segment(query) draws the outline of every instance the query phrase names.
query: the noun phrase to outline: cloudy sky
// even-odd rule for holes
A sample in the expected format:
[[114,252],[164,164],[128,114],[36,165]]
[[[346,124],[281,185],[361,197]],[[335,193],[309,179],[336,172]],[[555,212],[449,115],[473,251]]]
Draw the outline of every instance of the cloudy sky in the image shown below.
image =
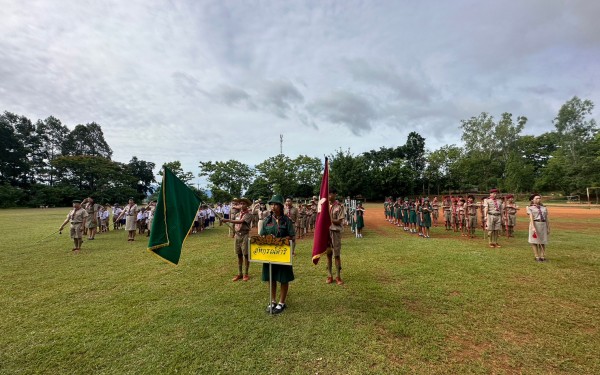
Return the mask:
[[439,1],[283,1],[254,1],[54,0],[0,0],[0,111],[10,111],[35,120],[53,115],[71,128],[80,123],[99,122],[117,161],[128,162],[133,155],[158,164],[179,159],[186,169],[198,173],[198,161],[236,159],[252,165],[279,153],[279,134],[284,134],[283,152],[292,158],[300,154],[321,157],[340,148],[356,153],[405,144],[407,134],[414,130],[426,138],[427,149],[434,150],[446,144],[460,144],[460,121],[485,111],[499,118],[503,111],[530,118],[524,133],[533,134],[553,129],[552,121],[561,105],[575,95],[600,105],[600,2],[591,0]]

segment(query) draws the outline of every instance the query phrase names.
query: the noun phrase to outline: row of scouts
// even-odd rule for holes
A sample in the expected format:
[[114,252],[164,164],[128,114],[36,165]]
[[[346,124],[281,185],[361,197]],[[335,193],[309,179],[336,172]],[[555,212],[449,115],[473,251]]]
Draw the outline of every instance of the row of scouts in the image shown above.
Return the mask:
[[[314,224],[309,217],[317,215],[316,205],[318,201],[315,196],[308,208],[313,211],[308,218],[305,212],[304,224],[299,223],[299,209],[294,207],[291,198],[285,200],[279,195],[275,195],[268,201],[269,207],[268,211],[263,201],[256,202],[260,205],[264,205],[260,212],[266,212],[266,216],[258,221],[258,234],[262,236],[269,235],[290,240],[292,255],[295,256],[295,242],[298,230],[306,234],[308,229],[314,228]],[[246,198],[234,199],[230,218],[222,218],[222,223],[233,224],[234,234],[234,250],[238,260],[238,273],[231,281],[250,280],[248,250],[249,238],[253,217],[251,209],[253,202]],[[327,254],[327,274],[326,283],[330,284],[334,282],[333,270],[335,264],[336,274],[335,281],[337,285],[343,285],[341,274],[341,234],[345,218],[345,208],[336,200],[336,191],[330,188],[329,197],[331,221],[330,232],[330,244]],[[289,283],[295,279],[292,265],[286,265],[272,264],[272,276],[270,288],[271,292],[271,302],[267,307],[267,312],[279,314],[287,308],[286,301],[289,289]],[[269,282],[269,264],[263,264],[261,279]],[[277,302],[277,283],[281,286],[279,299]]]
[[[70,224],[70,235],[74,243],[73,252],[79,253],[83,242],[83,236],[87,235],[89,240],[94,240],[99,227],[101,231],[108,231],[108,222],[110,215],[109,208],[94,202],[93,197],[89,197],[82,200],[72,200],[73,207],[60,227],[58,232],[61,232],[67,224]],[[116,204],[112,207],[113,229],[119,229],[123,224],[128,234],[128,241],[135,241],[136,231],[144,233],[146,228],[151,228],[151,225],[156,202],[152,202],[145,207],[139,208],[133,198],[129,198],[128,204],[122,207]]]
[[430,228],[432,224],[432,216],[437,212],[427,197],[417,198],[418,199],[399,198],[395,201],[390,197],[385,200],[384,205],[384,212],[387,220],[391,223],[410,233],[417,234],[423,238],[430,238]]
[[[475,238],[475,231],[478,226],[478,216],[481,221],[481,227],[488,238],[488,244],[490,248],[500,248],[499,239],[502,233],[508,237],[514,237],[514,229],[516,225],[516,215],[520,208],[515,202],[512,193],[502,197],[498,197],[498,189],[491,189],[488,197],[483,197],[480,202],[476,202],[474,195],[468,195],[466,199],[461,196],[455,197],[444,195],[441,206],[446,231],[460,232],[463,237]],[[404,230],[428,238],[429,229],[431,225],[430,214],[433,218],[433,224],[437,227],[440,205],[436,196],[430,206],[427,198],[410,199],[406,198],[399,198],[395,201],[391,198],[386,198],[384,205],[384,212],[387,220],[394,225],[403,226]],[[532,246],[536,261],[545,261],[545,247],[549,230],[546,207],[541,204],[541,197],[538,193],[530,196],[530,204],[527,208],[527,214],[530,218],[529,235],[529,242]]]

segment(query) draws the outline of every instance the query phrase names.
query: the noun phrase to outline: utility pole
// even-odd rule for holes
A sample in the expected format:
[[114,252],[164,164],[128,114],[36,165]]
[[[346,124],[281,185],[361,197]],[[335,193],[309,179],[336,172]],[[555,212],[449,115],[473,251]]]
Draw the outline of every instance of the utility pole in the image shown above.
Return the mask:
[[280,154],[283,154],[282,150],[283,138],[283,134],[280,134]]

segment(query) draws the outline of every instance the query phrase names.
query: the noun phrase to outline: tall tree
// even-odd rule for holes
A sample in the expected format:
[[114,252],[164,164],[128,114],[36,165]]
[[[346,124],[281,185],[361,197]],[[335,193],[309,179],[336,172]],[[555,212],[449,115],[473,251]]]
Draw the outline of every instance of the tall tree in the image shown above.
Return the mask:
[[65,155],[76,156],[81,155],[94,156],[98,156],[110,159],[112,155],[112,150],[106,141],[100,125],[93,122],[85,125],[77,125],[69,134],[62,145],[62,154]]
[[137,195],[145,196],[149,194],[153,193],[152,184],[156,182],[153,170],[156,167],[154,163],[138,159],[135,155],[134,155],[127,165],[128,170],[128,174],[135,178],[135,186],[133,186],[139,194]]
[[248,188],[254,176],[254,170],[247,165],[236,160],[218,161],[214,162],[210,161],[199,163],[200,169],[199,177],[207,176],[210,183],[211,190],[222,190],[226,191],[231,195],[235,197],[240,197],[243,191]]
[[38,120],[36,127],[36,132],[42,141],[42,148],[44,157],[47,159],[46,166],[47,170],[42,173],[47,175],[45,179],[53,187],[55,180],[55,174],[51,161],[60,155],[63,143],[69,134],[69,129],[62,124],[60,120],[52,116],[50,116],[44,120]]
[[27,151],[23,143],[20,139],[14,127],[14,115],[6,112],[0,116],[0,183],[8,183],[14,186],[20,185],[28,174],[29,170],[29,164],[27,160]]
[[159,171],[159,175],[163,176],[163,169],[166,167],[172,171],[180,180],[187,184],[194,178],[194,174],[190,171],[184,172],[180,161],[176,159],[176,161],[164,163]]
[[598,128],[595,119],[588,119],[594,107],[593,101],[587,100],[582,100],[575,96],[562,106],[553,122],[559,136],[558,138],[560,147],[564,150],[564,155],[567,157],[570,164],[575,167],[579,166],[581,151],[586,143],[592,140],[598,131]]
[[267,159],[255,167],[259,174],[261,176],[269,182],[269,189],[274,192],[286,196],[292,196],[296,190],[298,185],[298,182],[294,176],[295,174],[295,166],[291,158],[282,154],[278,155]]

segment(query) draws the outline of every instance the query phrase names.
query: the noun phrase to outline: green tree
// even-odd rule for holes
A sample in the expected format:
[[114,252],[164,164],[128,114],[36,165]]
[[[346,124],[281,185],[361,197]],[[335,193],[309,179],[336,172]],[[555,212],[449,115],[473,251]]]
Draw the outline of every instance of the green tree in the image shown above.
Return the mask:
[[[254,179],[246,191],[245,196],[253,200],[261,198],[270,199],[273,194],[273,190],[270,190],[270,184],[264,177],[260,176]],[[213,194],[214,197],[214,191]],[[231,199],[231,197],[228,198]]]
[[77,125],[68,135],[62,145],[62,155],[67,156],[79,156],[83,155],[88,156],[98,156],[110,159],[112,155],[112,150],[106,141],[100,125],[93,122],[85,125]]
[[561,107],[556,117],[553,122],[557,131],[559,144],[564,151],[564,155],[568,158],[569,163],[575,168],[579,166],[581,156],[581,152],[587,142],[591,141],[598,132],[598,128],[594,119],[588,119],[594,107],[593,101],[587,100],[582,100],[575,96]]
[[261,177],[268,181],[269,185],[269,190],[284,196],[292,196],[297,188],[298,182],[295,177],[295,166],[292,159],[282,154],[278,155],[267,159],[254,167]]
[[6,112],[0,116],[0,183],[8,183],[13,186],[17,186],[26,181],[26,177],[29,172],[30,166],[27,159],[27,151],[23,143],[20,139],[14,127],[14,118],[12,114]]
[[153,171],[155,167],[154,163],[138,159],[135,155],[134,155],[127,165],[128,170],[128,174],[136,179],[135,186],[133,186],[136,190],[139,196],[145,196],[149,194],[153,193],[153,189],[152,184],[156,183],[155,176]]
[[39,171],[40,176],[43,180],[48,182],[53,187],[55,180],[55,173],[51,161],[53,160],[61,154],[62,146],[69,133],[69,129],[62,124],[60,120],[52,116],[51,116],[42,121],[40,119],[36,124],[36,132],[42,143],[41,147],[43,157],[46,158],[44,165],[44,169]]
[[220,161],[213,162],[211,161],[199,163],[200,169],[199,177],[207,176],[210,183],[210,190],[222,190],[226,191],[231,195],[235,197],[240,197],[244,191],[248,188],[255,174],[253,169],[247,165],[236,160],[229,160],[224,162]]
[[163,170],[165,167],[171,170],[180,180],[189,185],[189,183],[194,177],[193,173],[188,171],[189,172],[184,172],[180,161],[176,159],[176,161],[164,163],[159,171],[159,175],[162,176],[163,174]]

